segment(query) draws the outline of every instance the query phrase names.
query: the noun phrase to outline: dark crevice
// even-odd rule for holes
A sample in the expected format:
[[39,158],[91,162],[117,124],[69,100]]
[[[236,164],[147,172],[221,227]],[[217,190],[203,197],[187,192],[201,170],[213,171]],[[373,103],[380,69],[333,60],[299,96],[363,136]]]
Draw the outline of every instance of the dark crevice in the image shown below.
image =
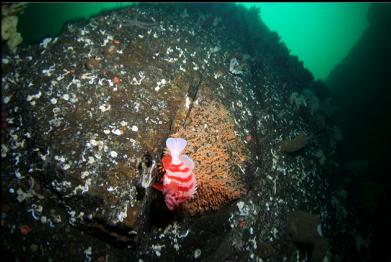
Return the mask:
[[189,97],[191,102],[190,103],[188,111],[184,121],[183,122],[182,127],[185,127],[188,119],[190,115],[191,109],[192,111],[194,101],[195,101],[199,90],[202,82],[202,75],[199,75],[195,74],[194,78],[193,78],[188,90],[187,95],[187,97]]

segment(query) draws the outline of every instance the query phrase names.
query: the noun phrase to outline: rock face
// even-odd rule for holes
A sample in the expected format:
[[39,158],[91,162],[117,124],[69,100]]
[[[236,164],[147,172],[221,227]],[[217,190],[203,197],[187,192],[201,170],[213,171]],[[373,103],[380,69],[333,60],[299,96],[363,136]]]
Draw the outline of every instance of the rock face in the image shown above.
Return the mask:
[[[259,20],[257,11],[228,5],[142,5],[94,17],[86,23],[67,24],[63,33],[54,39],[44,39],[40,45],[22,47],[17,54],[5,54],[2,58],[2,175],[2,191],[8,208],[3,213],[5,246],[10,256],[63,259],[64,242],[71,251],[70,255],[83,257],[88,260],[109,257],[119,261],[129,258],[148,260],[158,257],[168,260],[201,258],[207,260],[241,260],[270,257],[281,259],[291,255],[284,247],[285,214],[299,208],[327,216],[328,188],[322,173],[334,166],[335,143],[334,128],[321,114],[306,107],[298,109],[288,102],[293,92],[314,87],[312,77],[278,40],[277,35],[269,31]],[[186,138],[189,142],[186,153],[197,162],[194,171],[200,182],[196,198],[184,204],[172,213],[165,207],[162,194],[149,186],[159,177],[159,164],[164,151],[165,140],[170,136]],[[300,131],[312,136],[312,141],[297,155],[285,154],[279,150],[280,143],[293,137]],[[27,236],[13,236],[15,226],[34,223],[39,223]],[[29,247],[40,243],[33,253],[12,245],[14,238],[20,239]],[[123,249],[117,249],[104,243],[109,243]],[[327,162],[319,158],[319,151]]]
[[281,149],[283,152],[292,153],[296,152],[300,150],[305,147],[308,143],[309,138],[308,137],[305,133],[301,133],[293,139],[292,140],[284,141],[281,145]]
[[327,239],[323,238],[321,227],[321,222],[319,217],[302,211],[294,211],[296,212],[289,213],[287,217],[287,221],[288,231],[292,239],[292,241],[300,245],[306,246],[309,250],[311,254],[310,261],[324,261],[327,254],[328,247],[328,243]]

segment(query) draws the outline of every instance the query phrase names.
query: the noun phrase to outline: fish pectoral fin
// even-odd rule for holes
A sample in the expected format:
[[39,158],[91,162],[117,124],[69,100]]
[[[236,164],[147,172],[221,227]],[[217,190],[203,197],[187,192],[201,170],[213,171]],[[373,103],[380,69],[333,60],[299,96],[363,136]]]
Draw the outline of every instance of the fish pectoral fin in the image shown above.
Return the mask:
[[153,188],[159,191],[163,191],[163,185],[162,184],[154,183],[152,186]]

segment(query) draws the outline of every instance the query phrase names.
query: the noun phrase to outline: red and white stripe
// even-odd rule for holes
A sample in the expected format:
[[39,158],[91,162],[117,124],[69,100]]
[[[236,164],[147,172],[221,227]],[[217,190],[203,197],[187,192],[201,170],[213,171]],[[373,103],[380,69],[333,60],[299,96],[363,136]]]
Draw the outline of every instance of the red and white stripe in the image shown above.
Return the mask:
[[193,197],[196,192],[197,186],[196,180],[193,172],[194,166],[194,162],[190,158],[185,155],[179,156],[180,164],[176,165],[172,163],[172,159],[170,155],[166,155],[162,161],[166,172],[163,178],[163,193],[165,197],[165,202],[168,208],[171,210],[175,209],[178,205]]

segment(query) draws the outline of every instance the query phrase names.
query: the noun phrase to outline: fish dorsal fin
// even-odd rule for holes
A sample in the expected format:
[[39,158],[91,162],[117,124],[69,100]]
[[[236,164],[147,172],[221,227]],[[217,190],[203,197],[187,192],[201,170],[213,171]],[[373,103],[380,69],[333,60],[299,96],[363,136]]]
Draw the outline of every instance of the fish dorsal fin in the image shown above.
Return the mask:
[[167,147],[170,152],[172,159],[172,164],[177,165],[181,164],[181,162],[179,158],[180,155],[186,146],[187,145],[187,141],[185,139],[179,138],[168,138],[166,141],[166,145]]

